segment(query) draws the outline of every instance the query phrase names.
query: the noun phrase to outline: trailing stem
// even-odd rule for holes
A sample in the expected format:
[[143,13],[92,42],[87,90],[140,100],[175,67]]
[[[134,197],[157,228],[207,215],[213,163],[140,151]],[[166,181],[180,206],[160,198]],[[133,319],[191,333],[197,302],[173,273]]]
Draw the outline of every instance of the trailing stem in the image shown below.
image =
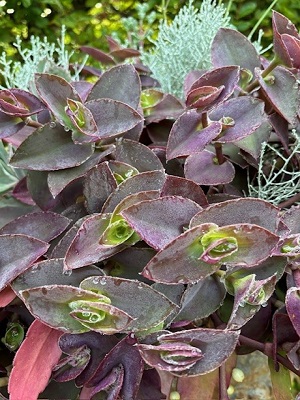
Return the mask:
[[226,365],[224,362],[219,368],[219,400],[229,400],[228,394],[227,391],[226,372]]

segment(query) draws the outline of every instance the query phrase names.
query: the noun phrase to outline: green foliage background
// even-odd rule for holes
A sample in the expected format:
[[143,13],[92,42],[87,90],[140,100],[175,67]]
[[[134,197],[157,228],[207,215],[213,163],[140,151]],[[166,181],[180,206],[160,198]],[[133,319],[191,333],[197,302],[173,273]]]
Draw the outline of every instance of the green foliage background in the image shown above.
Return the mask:
[[[3,50],[9,55],[17,54],[12,44],[18,34],[25,44],[31,35],[42,37],[47,36],[51,42],[59,37],[62,23],[66,26],[67,34],[66,39],[68,44],[74,48],[80,45],[91,45],[105,50],[107,45],[105,39],[105,35],[117,35],[124,41],[128,35],[122,19],[132,17],[139,21],[138,9],[139,5],[145,3],[132,0],[49,0],[10,0],[0,1],[0,15],[1,19],[0,40],[0,54]],[[270,5],[272,1],[258,0],[254,1],[248,0],[223,0],[226,7],[230,2],[230,14],[232,22],[240,32],[248,34],[266,8]],[[156,12],[154,22],[150,22],[154,35],[160,19],[164,17],[172,20],[178,11],[188,1],[182,0],[147,0],[148,12],[139,27],[146,32],[149,28],[148,16],[152,10]],[[299,27],[300,23],[300,2],[296,0],[278,0],[274,8],[288,17]],[[272,34],[270,12],[261,25],[265,32],[263,45],[270,42]],[[201,0],[194,0],[194,6],[200,6]],[[151,44],[145,42],[146,46]]]

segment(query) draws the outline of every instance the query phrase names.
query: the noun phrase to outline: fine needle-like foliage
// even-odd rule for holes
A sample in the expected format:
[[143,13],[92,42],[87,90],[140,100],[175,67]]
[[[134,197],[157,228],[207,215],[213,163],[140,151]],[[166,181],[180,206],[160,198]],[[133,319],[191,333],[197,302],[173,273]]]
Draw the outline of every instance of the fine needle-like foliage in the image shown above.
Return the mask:
[[204,0],[198,10],[193,4],[193,0],[189,0],[188,5],[182,7],[178,14],[171,23],[165,20],[161,22],[159,29],[158,37],[153,43],[153,50],[148,53],[143,53],[142,60],[151,70],[154,78],[159,81],[164,92],[173,94],[182,99],[183,95],[183,82],[187,73],[193,70],[210,68],[212,64],[211,61],[210,52],[212,41],[219,28],[224,27],[228,27],[230,23],[230,19],[226,14],[226,8],[221,4],[217,4],[215,0]]

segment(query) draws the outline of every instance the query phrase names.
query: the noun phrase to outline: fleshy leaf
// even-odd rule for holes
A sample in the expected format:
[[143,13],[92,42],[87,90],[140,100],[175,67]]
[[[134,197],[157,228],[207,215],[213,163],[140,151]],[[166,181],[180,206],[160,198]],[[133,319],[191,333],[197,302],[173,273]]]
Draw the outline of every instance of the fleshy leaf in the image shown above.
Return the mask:
[[202,105],[203,99],[201,98],[195,101],[191,106],[191,107],[199,109],[206,109],[206,105],[210,107],[215,106],[220,103],[223,102],[231,96],[239,80],[240,70],[239,66],[228,65],[230,66],[223,66],[220,68],[215,68],[206,72],[199,77],[192,85],[189,90],[187,94],[187,101],[191,95],[197,95],[197,90],[206,87],[214,87],[215,91],[211,90],[212,94],[207,98],[204,99],[205,103],[207,103]]
[[0,308],[3,307],[4,307],[10,303],[16,296],[13,290],[9,286],[5,288],[0,292]]
[[58,346],[57,342],[62,333],[45,325],[36,319],[30,326],[25,339],[15,356],[13,363],[13,368],[10,375],[8,389],[11,400],[17,400],[31,398],[38,398],[39,393],[43,391],[47,385],[50,377],[52,369],[58,361],[61,355],[61,351]]
[[195,215],[191,221],[190,227],[192,227],[206,223],[214,223],[220,226],[248,223],[258,225],[270,231],[275,233],[278,224],[279,212],[279,208],[264,200],[253,198],[239,198],[210,205]]
[[98,99],[90,101],[84,104],[91,112],[97,125],[98,130],[97,135],[98,139],[104,139],[118,137],[138,125],[143,119],[143,118],[135,109],[124,103],[113,99]]
[[35,96],[29,92],[19,89],[10,89],[8,90],[4,89],[0,91],[0,110],[9,115],[16,117],[18,116],[23,118],[40,112],[45,109],[45,105]]
[[188,110],[177,119],[171,130],[168,142],[166,156],[168,160],[178,157],[182,157],[201,152],[207,145],[221,133],[222,129],[221,123],[215,122],[204,128],[202,126],[202,115],[195,110]]
[[16,292],[27,289],[40,286],[41,282],[45,285],[53,285],[57,284],[61,285],[78,286],[82,280],[92,275],[103,275],[103,273],[100,269],[93,265],[75,270],[70,274],[69,271],[63,271],[64,265],[64,261],[61,257],[56,259],[48,259],[36,263],[18,276],[11,284],[14,291]]
[[70,129],[72,128],[72,124],[67,114],[65,109],[67,105],[67,99],[74,100],[80,102],[81,100],[78,94],[75,90],[65,79],[60,77],[56,75],[48,74],[35,74],[35,84],[38,92],[43,101],[47,104],[50,109],[59,122],[64,126]]
[[113,67],[103,73],[89,94],[87,101],[96,100],[100,98],[106,98],[116,100],[124,103],[135,109],[138,107],[140,98],[141,86],[139,77],[133,65],[125,64]]
[[299,101],[298,96],[299,86],[294,75],[290,71],[285,68],[281,67],[276,67],[272,72],[270,76],[273,78],[269,81],[262,78],[260,71],[256,74],[261,87],[261,89],[273,108],[284,118],[291,124],[295,125],[299,105]]
[[12,322],[7,324],[7,328],[5,334],[3,338],[1,338],[2,343],[11,351],[15,351],[18,349],[24,338],[24,328],[20,323],[16,322]]
[[299,313],[300,295],[299,288],[295,287],[293,287],[287,290],[285,302],[287,311],[294,328],[298,335],[300,335],[300,318]]
[[106,214],[96,214],[85,219],[76,234],[66,254],[65,261],[65,269],[70,270],[82,267],[108,258],[114,254],[124,249],[123,245],[117,246],[112,245],[110,246],[99,244],[99,239],[109,224],[110,216]]
[[188,230],[167,245],[153,257],[143,270],[142,274],[149,279],[158,282],[173,284],[182,283],[193,283],[213,274],[219,268],[218,264],[210,265],[199,259],[203,251],[203,247],[198,242],[200,237],[212,227],[211,223],[206,225],[198,226]]
[[39,287],[33,288],[21,291],[20,294],[26,306],[32,314],[49,326],[66,332],[75,333],[80,333],[92,330],[105,334],[113,334],[124,330],[133,319],[125,312],[110,304],[110,300],[105,296],[88,291],[75,287],[64,285],[46,285]]
[[221,28],[217,33],[212,44],[212,60],[214,67],[219,67],[237,65],[242,68],[247,69],[253,72],[256,67],[260,67],[260,61],[258,53],[252,43],[241,33],[235,30],[227,28]]
[[57,365],[53,369],[52,378],[59,382],[65,382],[74,379],[83,372],[90,360],[91,356],[91,352],[89,348],[85,345],[84,345],[74,350],[69,356],[62,358]]
[[176,305],[161,293],[142,282],[135,281],[122,278],[106,276],[102,277],[88,277],[81,283],[80,287],[88,291],[92,291],[109,297],[113,305],[127,313],[135,319],[126,328],[128,332],[146,330],[156,326],[165,320],[170,313],[176,309]]
[[[141,143],[137,142],[127,139],[120,140],[116,144],[115,157],[117,161],[123,162],[128,164],[137,169],[140,173],[149,171],[158,170],[164,171],[164,167],[159,159],[151,149]],[[150,188],[147,190],[151,190]]]
[[187,106],[189,106],[193,108],[202,109],[206,106],[210,106],[219,96],[223,90],[224,86],[215,87],[211,86],[202,86],[200,87],[192,90],[188,93],[186,101]]
[[222,284],[217,276],[212,275],[193,285],[189,285],[185,291],[181,299],[180,310],[174,321],[192,321],[207,317],[217,310],[225,298],[226,292],[224,285]]
[[164,172],[160,170],[150,171],[138,174],[131,177],[122,182],[111,194],[103,206],[102,213],[112,213],[119,203],[128,196],[135,193],[146,191],[152,191],[161,189],[165,181],[166,177]]
[[[121,365],[123,366],[125,372],[124,375],[124,379],[121,391],[121,395],[124,400],[131,400],[136,398],[144,367],[142,359],[136,345],[137,342],[133,334],[125,337],[108,353],[100,363],[96,372],[86,386],[90,388],[94,387],[100,383],[110,373],[112,369]],[[80,398],[83,400],[87,397],[84,396]]]
[[[172,346],[172,345],[181,343],[183,347],[187,344],[194,348],[193,352],[199,356],[193,365],[188,365],[187,368],[181,370],[176,370],[177,363],[184,362],[185,360],[185,356],[179,357],[178,361],[174,360],[170,357],[166,361],[169,365],[168,369],[173,375],[182,376],[193,376],[202,375],[212,371],[221,365],[230,357],[236,346],[239,336],[240,331],[226,331],[202,328],[198,328],[168,334],[164,334],[158,337],[159,344],[168,345]],[[151,360],[150,355],[144,345],[138,345],[142,356],[148,364]],[[162,365],[162,360],[158,362],[151,363],[158,369],[164,369]],[[165,355],[160,352],[160,358]]]
[[0,229],[0,235],[7,234],[21,234],[34,237],[40,240],[45,242],[49,242],[63,232],[67,228],[71,221],[71,220],[63,216],[63,215],[52,212],[36,212],[23,215],[10,222]]
[[190,220],[201,208],[198,204],[189,199],[178,196],[166,196],[158,199],[142,201],[126,209],[120,213],[127,221],[132,228],[136,231],[142,239],[152,247],[159,250],[183,232],[184,227],[188,226]]
[[200,153],[193,154],[189,156],[186,160],[184,168],[185,177],[201,185],[214,185],[230,183],[233,179],[235,175],[235,169],[231,162],[226,159],[222,164],[218,164],[216,158],[215,153],[205,150]]
[[1,250],[0,257],[0,291],[15,278],[29,267],[42,255],[46,252],[49,246],[48,244],[44,242],[29,236],[18,234],[9,234],[5,235],[0,235],[0,246]]
[[[25,168],[31,170],[46,171],[63,169],[78,166],[85,162],[93,153],[93,148],[91,144],[76,145],[72,140],[69,133],[65,131],[63,127],[58,124],[54,127],[49,123],[36,130],[20,145],[11,159],[10,163],[13,167],[20,168]],[[42,151],[47,148],[47,152]]]
[[248,136],[258,128],[266,118],[265,119],[264,106],[265,106],[263,101],[244,96],[244,97],[233,98],[221,104],[209,114],[209,118],[213,121],[221,121],[227,118],[233,119],[233,126],[224,129],[221,136],[216,139],[217,142],[224,143],[230,143]]

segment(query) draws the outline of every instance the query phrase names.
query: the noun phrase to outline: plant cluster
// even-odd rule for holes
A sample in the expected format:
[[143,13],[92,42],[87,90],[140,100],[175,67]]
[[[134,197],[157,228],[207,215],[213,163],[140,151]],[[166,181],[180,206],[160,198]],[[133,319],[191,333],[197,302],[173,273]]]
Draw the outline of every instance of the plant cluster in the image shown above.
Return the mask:
[[[212,68],[188,72],[184,84],[184,101],[160,89],[143,64],[121,64],[127,57],[138,56],[136,50],[124,48],[108,37],[109,54],[87,46],[81,49],[97,60],[112,66],[105,72],[86,67],[83,72],[99,76],[95,83],[84,80],[74,81],[52,73],[35,73],[31,91],[18,88],[0,90],[0,137],[12,153],[7,171],[21,171],[8,186],[0,207],[0,293],[2,398],[64,398],[120,400],[191,399],[201,391],[203,398],[229,399],[227,391],[237,355],[259,349],[270,358],[274,394],[291,397],[289,375],[278,386],[276,374],[289,370],[300,376],[299,345],[300,327],[299,298],[300,207],[285,209],[295,202],[294,193],[276,206],[266,199],[243,196],[250,181],[253,189],[259,185],[261,171],[270,182],[290,180],[289,171],[299,172],[297,127],[299,123],[299,97],[300,39],[296,27],[283,15],[273,11],[274,59],[270,61],[261,57],[248,39],[236,30],[221,27],[213,40],[211,54]],[[278,165],[259,165],[262,143],[274,141],[287,162],[278,156]],[[282,169],[282,175],[273,179],[274,171]]]

